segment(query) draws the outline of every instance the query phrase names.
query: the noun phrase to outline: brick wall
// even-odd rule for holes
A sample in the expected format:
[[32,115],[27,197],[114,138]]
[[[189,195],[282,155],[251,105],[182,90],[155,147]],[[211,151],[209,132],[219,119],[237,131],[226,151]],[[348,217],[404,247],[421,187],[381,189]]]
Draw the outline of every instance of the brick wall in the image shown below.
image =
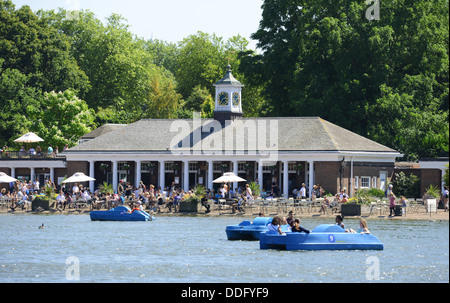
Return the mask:
[[441,188],[441,184],[442,174],[440,170],[436,169],[422,169],[421,172],[420,176],[421,182],[421,195],[423,196],[426,191],[426,189],[430,187],[430,185],[434,185],[438,187],[439,191]]
[[[340,189],[340,184],[342,181],[342,187],[346,189],[347,193],[351,193],[351,162],[346,162],[342,175],[342,180],[339,171],[340,170],[341,162],[315,162],[315,183],[320,185],[327,191],[333,194],[338,192]],[[372,178],[376,177],[376,187],[380,188],[380,172],[387,172],[387,177],[392,178],[394,171],[394,163],[375,163],[353,162],[353,176],[354,178],[353,183],[355,186],[355,177],[359,177],[359,182],[361,181],[361,177],[368,177]]]
[[71,162],[67,162],[67,177],[71,177],[74,174],[78,172],[81,172],[87,175],[89,175],[89,162],[81,161],[69,161]]

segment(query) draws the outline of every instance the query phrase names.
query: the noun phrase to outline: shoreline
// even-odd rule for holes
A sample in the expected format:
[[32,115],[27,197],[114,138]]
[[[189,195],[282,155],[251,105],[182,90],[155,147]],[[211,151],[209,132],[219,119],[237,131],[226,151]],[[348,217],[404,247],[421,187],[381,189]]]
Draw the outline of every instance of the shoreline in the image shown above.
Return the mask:
[[[367,220],[371,220],[375,219],[394,220],[430,221],[449,221],[449,212],[444,212],[444,210],[438,209],[436,213],[418,213],[406,214],[406,216],[390,217],[386,215],[379,216],[375,215],[368,216],[363,214],[360,216],[348,216],[345,218],[363,218]],[[248,218],[254,218],[258,216],[259,211],[256,209],[245,212],[247,213],[233,213],[230,211],[222,211],[214,210],[207,214],[203,211],[194,213],[190,212],[167,212],[164,210],[160,212],[155,212],[152,214],[156,217],[176,217],[185,216],[208,217],[225,217]],[[91,209],[75,210],[73,209],[60,211],[54,209],[47,211],[15,210],[6,209],[0,209],[0,215],[30,214],[31,215],[89,215]],[[333,219],[340,213],[328,214],[311,213],[307,214],[295,213],[294,217],[299,219],[312,218],[328,218]],[[279,212],[275,209],[269,210],[264,214],[268,217],[279,216],[288,216],[288,212]]]

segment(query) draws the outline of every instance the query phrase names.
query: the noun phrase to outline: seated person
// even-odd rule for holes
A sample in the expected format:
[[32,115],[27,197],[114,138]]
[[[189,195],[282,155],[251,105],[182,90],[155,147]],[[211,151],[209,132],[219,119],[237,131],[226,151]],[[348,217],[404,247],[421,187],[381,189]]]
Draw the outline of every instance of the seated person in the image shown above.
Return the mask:
[[321,213],[323,210],[324,215],[326,213],[326,209],[332,207],[330,206],[330,202],[328,198],[329,197],[324,197],[324,200],[321,206],[319,213]]
[[277,234],[283,235],[287,235],[281,231],[282,218],[277,216],[273,218],[272,223],[271,222],[268,226],[269,231],[275,231],[279,233]]
[[205,197],[201,199],[201,205],[205,207],[206,208],[206,212],[204,213],[210,213],[210,205],[207,201],[209,200],[207,199],[209,198]]
[[267,194],[264,188],[260,194],[260,196],[263,200],[264,199],[267,197]]
[[344,229],[345,231],[345,226],[343,222],[343,217],[341,215],[337,215],[335,220],[336,224],[337,225]]
[[352,229],[351,229],[347,232],[353,233],[370,234],[370,232],[367,226],[367,222],[363,219],[361,219],[359,223],[360,228],[356,231],[355,231]]
[[300,226],[300,220],[296,218],[294,221],[294,225],[292,227],[292,232],[304,232],[309,234],[310,232],[309,230],[305,229]]

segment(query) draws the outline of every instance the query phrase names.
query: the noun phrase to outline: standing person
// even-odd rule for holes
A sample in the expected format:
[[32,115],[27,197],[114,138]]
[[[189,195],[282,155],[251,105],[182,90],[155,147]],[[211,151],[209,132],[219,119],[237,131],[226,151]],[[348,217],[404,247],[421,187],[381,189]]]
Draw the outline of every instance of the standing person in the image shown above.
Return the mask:
[[246,184],[246,197],[247,201],[254,198],[253,197],[252,191],[249,185],[250,184]]
[[391,191],[389,195],[389,200],[390,212],[389,216],[391,216],[395,215],[396,198],[395,194]]
[[449,208],[448,206],[449,200],[449,193],[448,186],[444,186],[443,196],[444,212],[447,212]]
[[300,199],[306,199],[306,187],[305,183],[302,183],[302,188],[300,190]]
[[402,205],[402,215],[405,215],[407,204],[407,199],[403,196],[401,196],[400,201],[400,202]]

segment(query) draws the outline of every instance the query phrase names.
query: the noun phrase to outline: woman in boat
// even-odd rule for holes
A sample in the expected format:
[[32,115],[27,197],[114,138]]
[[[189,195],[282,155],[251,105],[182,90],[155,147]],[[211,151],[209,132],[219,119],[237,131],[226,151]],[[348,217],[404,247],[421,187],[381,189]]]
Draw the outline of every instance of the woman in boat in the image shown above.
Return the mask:
[[269,232],[270,231],[275,231],[279,233],[277,234],[284,235],[286,234],[282,232],[281,227],[282,222],[282,218],[278,216],[277,216],[273,218],[272,223],[268,225]]
[[350,229],[350,233],[357,233],[366,234],[370,234],[370,232],[367,226],[367,222],[363,219],[361,219],[359,223],[360,228],[356,231],[355,231],[352,229]]

